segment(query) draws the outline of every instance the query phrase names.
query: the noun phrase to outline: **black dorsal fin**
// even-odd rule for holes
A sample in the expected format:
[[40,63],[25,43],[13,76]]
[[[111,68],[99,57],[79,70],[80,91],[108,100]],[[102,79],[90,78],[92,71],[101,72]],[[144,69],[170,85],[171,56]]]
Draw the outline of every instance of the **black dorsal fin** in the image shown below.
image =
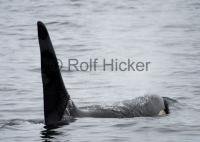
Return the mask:
[[41,21],[37,22],[38,32],[38,38],[40,47],[41,59],[41,70],[43,86],[44,111],[45,123],[47,125],[57,125],[62,118],[62,117],[67,105],[67,101],[71,98],[70,97],[65,87],[60,71],[58,64],[57,58],[51,42],[51,40],[47,30],[45,26]]

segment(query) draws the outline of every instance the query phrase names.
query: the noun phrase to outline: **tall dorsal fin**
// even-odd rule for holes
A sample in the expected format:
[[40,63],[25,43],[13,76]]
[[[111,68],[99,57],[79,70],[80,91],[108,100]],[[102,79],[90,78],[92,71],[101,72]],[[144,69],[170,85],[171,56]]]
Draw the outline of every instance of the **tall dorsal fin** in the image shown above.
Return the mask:
[[51,40],[47,30],[45,26],[41,21],[37,22],[38,30],[38,36],[40,48],[41,58],[41,70],[43,86],[43,90],[44,110],[45,124],[48,125],[56,125],[62,118],[62,117],[67,105],[67,101],[71,98],[70,97],[65,87],[60,71],[58,64],[57,58],[51,42]]

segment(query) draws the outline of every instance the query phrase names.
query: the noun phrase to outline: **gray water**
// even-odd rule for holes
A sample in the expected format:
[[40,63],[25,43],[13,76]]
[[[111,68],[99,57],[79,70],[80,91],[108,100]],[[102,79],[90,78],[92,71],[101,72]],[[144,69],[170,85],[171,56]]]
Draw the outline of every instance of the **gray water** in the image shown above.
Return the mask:
[[[24,0],[19,1],[15,0],[1,1],[0,2],[0,107],[0,141],[8,142],[15,141],[85,141],[106,141],[110,142],[123,141],[141,141],[168,142],[199,141],[200,123],[200,24],[200,4],[199,0],[151,0],[147,1],[143,0],[65,0],[54,1]],[[143,96],[147,94],[155,94],[175,99],[179,102],[171,107],[171,114],[165,117],[146,117],[121,119],[105,118],[79,118],[74,122],[56,129],[50,130],[45,130],[43,122],[43,109],[42,86],[40,70],[40,53],[37,38],[37,29],[36,22],[39,20],[43,21],[47,26],[58,57],[63,62],[62,75],[71,97],[77,106],[84,107],[95,105],[105,106],[120,101],[133,99],[138,96]],[[82,61],[86,61],[91,58],[109,58],[125,59],[130,58],[136,61],[151,61],[150,70],[146,72],[98,71],[95,72],[67,71],[67,62],[69,58],[76,58]]]

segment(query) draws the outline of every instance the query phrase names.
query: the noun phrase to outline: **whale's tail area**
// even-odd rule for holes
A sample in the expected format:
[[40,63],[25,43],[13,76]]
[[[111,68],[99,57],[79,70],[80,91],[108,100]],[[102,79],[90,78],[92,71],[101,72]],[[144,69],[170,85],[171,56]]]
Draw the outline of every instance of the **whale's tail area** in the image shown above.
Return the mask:
[[48,125],[57,125],[62,118],[64,112],[66,108],[68,100],[70,99],[70,97],[64,85],[64,84],[60,71],[58,64],[57,58],[51,42],[51,40],[47,30],[45,26],[42,22],[37,22],[38,32],[38,38],[40,47],[41,59],[41,69],[43,88],[43,92],[44,108],[44,112],[45,124]]

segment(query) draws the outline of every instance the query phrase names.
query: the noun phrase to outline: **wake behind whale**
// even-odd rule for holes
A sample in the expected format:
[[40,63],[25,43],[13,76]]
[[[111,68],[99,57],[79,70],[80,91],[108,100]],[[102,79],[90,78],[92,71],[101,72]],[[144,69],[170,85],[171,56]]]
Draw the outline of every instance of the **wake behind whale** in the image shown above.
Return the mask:
[[76,117],[86,117],[109,118],[119,118],[142,117],[150,117],[162,115],[169,114],[169,98],[162,97],[155,95],[150,95],[136,98],[132,100],[122,102],[122,105],[111,106],[106,108],[104,107],[96,107],[92,109],[86,110],[81,109],[76,106],[71,99],[69,94],[66,89],[59,69],[58,62],[49,34],[45,26],[42,22],[37,22],[38,30],[38,36],[40,48],[41,58],[41,71],[43,87],[44,112],[45,125],[49,126],[54,126],[62,124],[68,123]]

